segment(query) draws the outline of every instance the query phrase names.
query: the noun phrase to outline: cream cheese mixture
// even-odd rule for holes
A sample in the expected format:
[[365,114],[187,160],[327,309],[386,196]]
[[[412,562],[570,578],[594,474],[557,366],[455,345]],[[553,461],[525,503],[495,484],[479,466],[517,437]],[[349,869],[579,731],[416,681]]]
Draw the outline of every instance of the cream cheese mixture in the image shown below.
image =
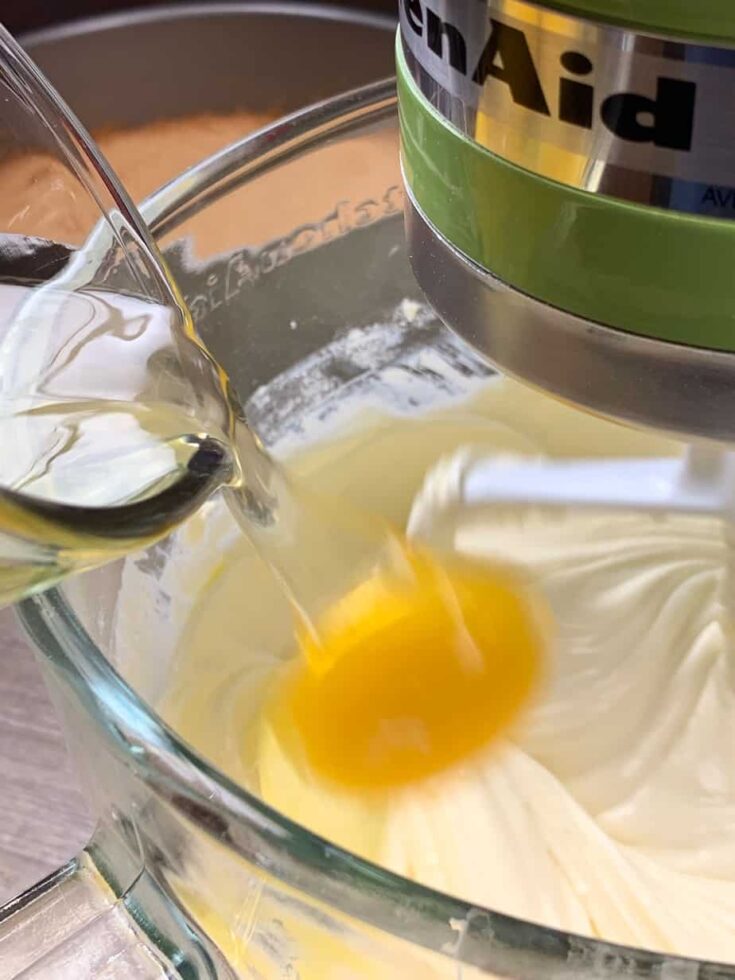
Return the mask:
[[[306,827],[402,875],[482,906],[554,927],[641,947],[735,962],[735,672],[732,638],[720,605],[725,553],[720,527],[712,519],[507,509],[467,513],[443,533],[460,553],[507,559],[526,567],[550,599],[559,633],[543,689],[510,737],[444,775],[393,793],[361,795],[322,784],[289,759],[261,717],[261,706],[283,660],[291,654],[289,612],[273,581],[244,543],[226,531],[227,515],[211,512],[208,525],[189,532],[220,543],[218,560],[187,572],[186,639],[176,654],[176,685],[158,681],[160,711],[196,748],[239,782]],[[389,418],[374,411],[334,438],[292,458],[292,466],[313,488],[372,508],[405,525],[413,506],[412,527],[431,536],[433,502],[451,491],[451,472],[438,469],[420,494],[427,471],[459,447],[503,455],[628,456],[678,453],[676,443],[596,419],[505,380],[494,380],[475,398],[423,418]]]

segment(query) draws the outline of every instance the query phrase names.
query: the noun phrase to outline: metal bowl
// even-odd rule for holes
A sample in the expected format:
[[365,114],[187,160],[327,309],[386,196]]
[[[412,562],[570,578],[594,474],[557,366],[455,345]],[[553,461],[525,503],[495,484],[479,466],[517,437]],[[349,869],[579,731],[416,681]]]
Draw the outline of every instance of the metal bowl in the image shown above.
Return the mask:
[[102,16],[28,34],[22,40],[23,45],[88,128],[131,126],[201,113],[227,113],[244,109],[255,112],[289,111],[394,73],[393,20],[387,17],[333,7],[290,3],[198,3]]

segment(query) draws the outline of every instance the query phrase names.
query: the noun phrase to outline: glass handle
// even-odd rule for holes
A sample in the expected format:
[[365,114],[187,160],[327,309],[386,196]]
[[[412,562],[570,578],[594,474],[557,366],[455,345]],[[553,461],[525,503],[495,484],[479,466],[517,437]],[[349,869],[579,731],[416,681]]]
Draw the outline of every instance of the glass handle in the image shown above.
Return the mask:
[[117,898],[88,858],[82,854],[0,909],[0,961],[3,980],[121,980],[157,980],[181,976],[138,927],[122,901]]

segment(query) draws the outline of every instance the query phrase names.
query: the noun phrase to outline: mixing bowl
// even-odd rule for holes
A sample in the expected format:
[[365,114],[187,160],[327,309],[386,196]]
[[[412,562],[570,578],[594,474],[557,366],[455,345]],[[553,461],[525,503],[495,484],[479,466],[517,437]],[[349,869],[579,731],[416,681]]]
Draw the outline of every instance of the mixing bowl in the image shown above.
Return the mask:
[[160,120],[209,113],[292,111],[303,106],[393,74],[392,18],[327,5],[298,3],[217,2],[176,4],[85,19],[26,34],[20,42],[88,129],[138,126]]
[[[289,821],[227,778],[164,722],[156,709],[177,666],[176,658],[197,582],[197,557],[224,547],[223,539],[191,534],[184,527],[159,546],[23,603],[20,615],[35,644],[98,820],[92,841],[81,856],[6,909],[0,928],[0,954],[4,977],[149,977],[353,980],[406,978],[548,980],[625,977],[695,980],[735,978],[735,969],[621,947],[535,925],[434,892],[362,861]],[[461,340],[450,333],[425,306],[410,271],[404,237],[396,107],[392,83],[353,92],[288,119],[216,155],[150,198],[144,209],[191,307],[200,333],[229,370],[259,434],[278,453],[339,423],[356,396],[390,413],[415,415],[486,385],[492,369]],[[220,241],[211,241],[218,211],[228,219]],[[243,581],[244,598],[255,583]]]

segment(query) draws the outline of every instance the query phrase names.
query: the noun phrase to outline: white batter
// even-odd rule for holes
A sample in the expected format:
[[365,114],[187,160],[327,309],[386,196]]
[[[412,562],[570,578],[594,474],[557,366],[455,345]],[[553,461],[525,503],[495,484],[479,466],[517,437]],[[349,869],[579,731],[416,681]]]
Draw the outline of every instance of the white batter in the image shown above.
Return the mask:
[[[498,555],[528,566],[550,598],[558,623],[559,643],[543,692],[509,740],[441,778],[388,796],[359,797],[324,786],[294,767],[259,719],[261,699],[281,659],[291,654],[289,613],[267,573],[239,539],[218,566],[190,581],[197,594],[173,689],[166,692],[161,711],[186,737],[230,775],[309,828],[404,875],[478,904],[544,924],[633,945],[718,960],[735,961],[735,660],[717,598],[725,555],[719,527],[708,519],[493,512],[462,520],[451,532],[456,549],[477,555]],[[450,450],[467,443],[497,453],[603,456],[672,453],[678,447],[656,436],[633,432],[593,418],[505,381],[490,384],[482,397],[434,419],[400,420],[372,416],[348,435],[294,459],[294,466],[315,489],[349,497],[403,523],[427,470]]]

